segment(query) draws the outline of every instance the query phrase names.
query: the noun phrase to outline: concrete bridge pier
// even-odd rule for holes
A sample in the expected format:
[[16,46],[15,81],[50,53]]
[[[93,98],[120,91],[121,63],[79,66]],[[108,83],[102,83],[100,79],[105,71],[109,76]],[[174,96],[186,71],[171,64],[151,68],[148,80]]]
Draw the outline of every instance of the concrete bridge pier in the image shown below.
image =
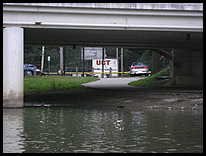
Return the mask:
[[24,89],[23,91],[24,83],[24,77],[23,68],[24,58],[23,60],[24,52],[24,32],[23,28],[17,27],[5,27],[7,28],[3,28],[3,107],[23,107],[23,97]]
[[158,53],[154,51],[152,51],[152,74],[155,74],[160,71],[160,59],[161,55]]
[[174,54],[174,74],[175,84],[180,85],[188,85],[203,86],[203,51],[200,49],[175,49]]

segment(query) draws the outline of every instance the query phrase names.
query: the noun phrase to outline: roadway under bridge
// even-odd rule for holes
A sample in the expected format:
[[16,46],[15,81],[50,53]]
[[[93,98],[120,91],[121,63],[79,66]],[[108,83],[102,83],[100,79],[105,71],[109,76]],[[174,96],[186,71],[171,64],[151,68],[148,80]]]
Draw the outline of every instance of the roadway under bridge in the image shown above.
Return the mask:
[[[96,47],[116,47],[118,48],[129,47],[151,49],[159,53],[164,53],[172,60],[173,78],[174,84],[181,85],[192,85],[203,86],[203,3],[3,3],[3,93],[4,107],[23,107],[23,84],[24,44],[59,45],[59,46],[70,45]],[[168,53],[172,50],[171,56]]]

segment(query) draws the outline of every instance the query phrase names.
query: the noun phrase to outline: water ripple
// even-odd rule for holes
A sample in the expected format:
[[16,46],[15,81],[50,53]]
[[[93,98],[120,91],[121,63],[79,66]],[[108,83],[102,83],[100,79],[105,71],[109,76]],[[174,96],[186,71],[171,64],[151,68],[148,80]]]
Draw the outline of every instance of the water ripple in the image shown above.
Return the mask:
[[127,153],[156,153],[161,152],[165,153],[186,152],[203,152],[203,135],[202,114],[190,112],[181,112],[181,113],[154,111],[155,112],[149,111],[148,112],[120,109],[111,109],[73,108],[52,108],[48,109],[36,107],[38,108],[24,108],[24,110],[4,110],[3,115],[3,152],[6,153],[12,152],[17,153],[34,153],[43,152],[48,153],[52,152],[59,153],[65,152],[74,153]]

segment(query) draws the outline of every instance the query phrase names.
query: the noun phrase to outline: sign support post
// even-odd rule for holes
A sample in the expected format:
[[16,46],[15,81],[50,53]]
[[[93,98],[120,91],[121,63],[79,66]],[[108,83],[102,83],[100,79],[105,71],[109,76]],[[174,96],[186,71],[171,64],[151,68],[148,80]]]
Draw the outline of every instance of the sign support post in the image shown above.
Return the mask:
[[103,48],[102,51],[102,78],[104,78],[104,49],[106,48]]

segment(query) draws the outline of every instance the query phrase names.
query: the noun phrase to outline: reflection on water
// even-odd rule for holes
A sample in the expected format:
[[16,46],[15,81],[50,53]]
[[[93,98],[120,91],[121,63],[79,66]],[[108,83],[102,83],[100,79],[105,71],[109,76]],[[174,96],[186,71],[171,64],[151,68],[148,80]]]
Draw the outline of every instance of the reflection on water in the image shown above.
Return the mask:
[[27,153],[54,152],[58,153],[63,152],[125,152],[195,152],[203,152],[203,117],[202,112],[194,111],[183,112],[161,111],[140,111],[120,109],[92,109],[60,107],[59,108],[41,107],[35,108],[13,109],[3,109],[3,153],[12,152],[25,152]]
[[8,109],[3,111],[3,152],[8,153],[19,153],[24,151],[24,144],[23,146],[24,136],[23,132],[24,130],[24,116],[23,109],[16,109],[12,110]]

